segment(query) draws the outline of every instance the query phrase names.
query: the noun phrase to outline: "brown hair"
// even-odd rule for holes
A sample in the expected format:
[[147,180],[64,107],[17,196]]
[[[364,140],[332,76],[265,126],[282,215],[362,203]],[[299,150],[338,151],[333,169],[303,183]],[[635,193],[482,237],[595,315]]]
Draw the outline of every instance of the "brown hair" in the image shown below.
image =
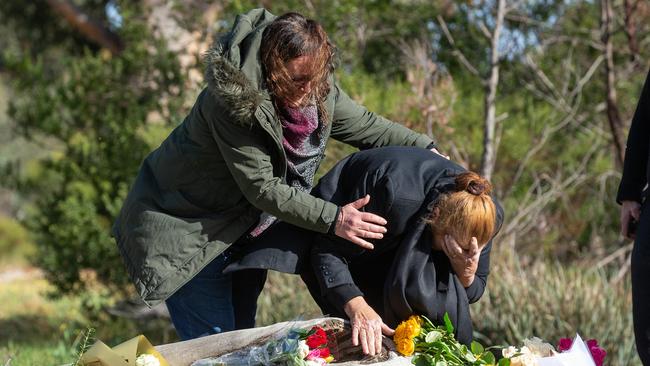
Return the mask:
[[455,187],[454,191],[441,196],[435,206],[435,213],[428,221],[433,230],[454,236],[461,245],[470,242],[471,237],[476,237],[479,245],[485,243],[491,239],[495,231],[496,207],[490,195],[492,187],[489,181],[473,172],[465,172],[458,175],[455,179]]
[[299,87],[290,77],[284,64],[301,56],[309,56],[311,60],[310,69],[311,81],[313,85],[310,93],[305,99],[316,103],[319,115],[324,123],[325,109],[325,100],[330,90],[328,78],[334,67],[334,48],[321,25],[315,21],[307,18],[300,14],[291,12],[278,17],[269,24],[264,31],[260,51],[261,62],[267,86],[277,107],[277,102],[291,100],[293,96],[299,93]]

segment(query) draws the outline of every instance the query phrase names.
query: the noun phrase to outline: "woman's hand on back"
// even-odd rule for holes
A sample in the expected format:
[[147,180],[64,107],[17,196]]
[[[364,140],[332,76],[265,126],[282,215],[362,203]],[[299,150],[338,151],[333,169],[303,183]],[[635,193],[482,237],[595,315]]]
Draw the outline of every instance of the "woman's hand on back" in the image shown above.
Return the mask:
[[387,230],[384,226],[388,222],[380,216],[359,210],[370,202],[370,195],[366,196],[348,204],[342,207],[338,216],[335,228],[335,234],[340,237],[360,246],[365,249],[373,249],[374,245],[363,239],[382,239]]
[[352,341],[353,345],[357,346],[361,344],[364,354],[374,355],[381,353],[382,345],[382,333],[388,336],[394,335],[394,330],[389,327],[384,323],[379,315],[368,305],[363,297],[359,296],[350,300],[345,304],[344,309],[350,320],[352,331]]

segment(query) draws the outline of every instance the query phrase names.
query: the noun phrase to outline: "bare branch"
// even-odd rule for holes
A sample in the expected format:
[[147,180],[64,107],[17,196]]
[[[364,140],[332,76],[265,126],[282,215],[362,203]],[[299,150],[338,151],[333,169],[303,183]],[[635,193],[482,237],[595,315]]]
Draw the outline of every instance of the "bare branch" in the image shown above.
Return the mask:
[[438,14],[437,19],[446,37],[450,44],[454,49],[452,52],[453,55],[457,57],[462,64],[475,76],[481,77],[479,71],[470,63],[462,52],[458,49],[454,40],[452,36],[447,27],[446,23],[442,17]]
[[481,159],[481,173],[486,179],[490,180],[496,163],[496,131],[497,125],[495,116],[496,114],[496,98],[499,81],[499,60],[500,62],[499,46],[505,13],[506,0],[498,0],[497,7],[497,13],[494,27],[491,39],[490,70],[489,75],[486,81],[486,92],[484,104],[485,111],[484,124],[484,128],[483,151]]
[[46,0],[53,10],[63,16],[73,28],[80,32],[83,36],[96,43],[102,47],[107,49],[114,55],[118,54],[125,48],[119,36],[100,24],[100,23],[92,19],[73,4],[64,0]]

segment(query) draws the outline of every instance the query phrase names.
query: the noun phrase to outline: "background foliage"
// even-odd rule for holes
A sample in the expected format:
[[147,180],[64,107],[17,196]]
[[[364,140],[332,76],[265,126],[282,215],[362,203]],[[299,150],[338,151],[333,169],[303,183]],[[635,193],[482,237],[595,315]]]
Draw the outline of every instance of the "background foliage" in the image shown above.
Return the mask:
[[[203,86],[201,56],[217,33],[227,30],[237,14],[262,5],[277,14],[296,10],[321,21],[337,46],[340,63],[336,76],[351,96],[374,111],[435,137],[441,150],[472,170],[483,170],[489,86],[495,90],[495,161],[492,179],[508,217],[499,237],[488,294],[472,309],[479,337],[487,344],[514,343],[533,334],[553,341],[580,331],[583,336],[598,338],[609,351],[608,365],[638,364],[633,345],[628,271],[630,246],[618,234],[618,209],[614,198],[620,176],[616,138],[610,111],[617,110],[621,130],[626,132],[648,67],[650,5],[642,0],[562,1],[558,0],[506,1],[507,12],[501,23],[496,13],[500,0],[369,1],[347,0],[232,1],[228,2],[147,0],[138,2],[95,0],[57,1],[0,1],[0,155],[0,302],[33,304],[0,309],[0,363],[12,356],[15,365],[70,361],[77,334],[89,325],[97,328],[97,337],[110,343],[126,339],[141,331],[157,343],[175,339],[167,321],[129,320],[106,311],[133,294],[110,234],[111,225],[143,159],[185,115]],[[260,302],[258,321],[263,324],[319,313],[296,277],[272,274]],[[109,36],[101,42],[67,20],[56,4],[71,4]],[[331,141],[320,174],[354,149]],[[32,292],[21,294],[11,288],[24,288],[24,276],[38,278]],[[612,31],[607,33],[603,10],[608,3],[612,9]],[[492,43],[490,36],[500,24],[501,36]],[[489,80],[496,66],[500,74],[495,84]],[[609,41],[614,53],[605,53]],[[24,274],[12,280],[13,272]]]

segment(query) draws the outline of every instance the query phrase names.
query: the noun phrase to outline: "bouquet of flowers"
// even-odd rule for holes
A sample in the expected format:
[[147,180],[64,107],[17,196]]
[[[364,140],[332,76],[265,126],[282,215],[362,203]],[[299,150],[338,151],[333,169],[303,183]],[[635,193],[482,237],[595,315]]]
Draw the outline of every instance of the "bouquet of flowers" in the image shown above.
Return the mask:
[[330,342],[327,332],[321,327],[315,326],[308,330],[298,329],[290,329],[286,335],[278,339],[272,340],[262,345],[224,355],[218,357],[199,360],[194,362],[191,366],[255,366],[259,365],[268,366],[277,365],[300,366],[324,366],[334,360],[329,347]]
[[[427,317],[414,315],[407,320],[399,324],[395,331],[394,340],[398,353],[407,356],[413,355],[412,363],[418,366],[430,365],[435,366],[495,365],[495,356],[478,342],[472,342],[470,347],[460,344],[454,337],[454,328],[447,313],[444,317],[444,326],[435,326]],[[499,366],[508,365],[504,362],[499,362]]]
[[504,359],[510,359],[510,366],[561,366],[565,365],[578,366],[602,366],[606,355],[606,351],[600,347],[595,339],[589,339],[585,344],[578,334],[574,340],[567,338],[561,338],[558,343],[557,350],[551,345],[536,337],[524,340],[524,346],[518,348],[511,346],[503,349],[502,352]]
[[584,343],[578,334],[574,340],[567,338],[560,339],[557,350],[550,344],[544,342],[538,338],[526,339],[523,346],[517,347],[510,346],[502,349],[502,358],[497,362],[490,349],[503,347],[491,347],[487,349],[477,342],[472,342],[469,348],[465,345],[460,344],[454,337],[454,328],[447,314],[444,315],[444,326],[434,326],[430,320],[423,316],[412,316],[398,325],[393,338],[398,352],[405,356],[413,356],[412,363],[417,366],[470,366],[487,365],[510,366],[603,366],[603,361],[607,352],[599,346],[597,340],[591,339]]

